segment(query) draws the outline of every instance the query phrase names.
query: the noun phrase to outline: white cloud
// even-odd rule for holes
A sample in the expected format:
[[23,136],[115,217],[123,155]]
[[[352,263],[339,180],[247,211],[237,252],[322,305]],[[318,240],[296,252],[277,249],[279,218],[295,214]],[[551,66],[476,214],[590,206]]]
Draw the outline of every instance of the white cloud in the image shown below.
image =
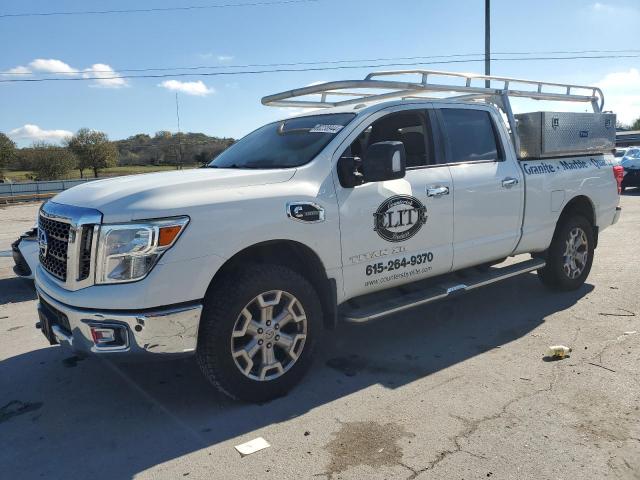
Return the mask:
[[83,78],[92,78],[96,80],[91,86],[107,88],[120,88],[128,86],[126,79],[119,77],[112,67],[106,64],[96,63],[89,68],[84,70],[83,75],[82,73]]
[[13,76],[24,75],[28,75],[32,72],[31,71],[30,69],[24,66],[17,66],[15,67],[10,69],[3,73],[8,74],[9,74]]
[[78,74],[78,71],[69,65],[64,62],[60,60],[54,59],[36,59],[29,63],[29,66],[34,70],[51,73],[55,72],[67,75],[74,76]]
[[232,61],[235,57],[231,55],[221,54],[216,54],[212,52],[209,52],[205,53],[198,53],[197,56],[203,59],[211,59],[215,58],[218,62],[227,62]]
[[166,80],[157,85],[159,86],[174,91],[178,91],[189,95],[204,96],[215,93],[214,89],[207,86],[200,80],[196,81],[186,82],[175,80]]
[[605,101],[605,110],[611,110],[617,114],[617,120],[625,124],[631,124],[635,119],[640,118],[640,72],[637,68],[632,68],[627,71],[609,73],[599,82],[596,85],[603,90]]
[[8,132],[8,136],[15,140],[40,141],[60,141],[73,135],[72,131],[60,130],[62,129],[50,130],[45,130],[34,124],[26,124],[23,126],[12,130]]
[[[637,8],[621,5],[615,5],[608,3],[597,2],[591,5],[590,12],[593,19],[602,21],[602,16],[605,15],[611,17],[615,17],[620,22],[625,22],[630,20],[635,21],[640,14],[640,12]],[[620,27],[619,22],[616,26]]]

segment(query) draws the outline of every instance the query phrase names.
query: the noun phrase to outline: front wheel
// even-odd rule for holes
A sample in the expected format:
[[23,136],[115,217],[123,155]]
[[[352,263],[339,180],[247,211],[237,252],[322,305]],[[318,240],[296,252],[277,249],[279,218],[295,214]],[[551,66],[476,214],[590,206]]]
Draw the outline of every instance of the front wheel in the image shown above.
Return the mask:
[[580,215],[568,217],[558,226],[546,256],[546,266],[538,271],[538,275],[543,284],[553,290],[568,291],[577,289],[584,283],[590,271],[592,265],[595,245],[593,226],[586,218]]
[[288,268],[277,265],[254,265],[240,268],[236,273],[226,276],[222,281],[220,287],[212,289],[205,299],[205,306],[201,320],[197,356],[199,365],[207,379],[230,397],[251,402],[264,402],[283,395],[296,385],[310,365],[316,340],[322,328],[320,303],[314,289],[306,279]]

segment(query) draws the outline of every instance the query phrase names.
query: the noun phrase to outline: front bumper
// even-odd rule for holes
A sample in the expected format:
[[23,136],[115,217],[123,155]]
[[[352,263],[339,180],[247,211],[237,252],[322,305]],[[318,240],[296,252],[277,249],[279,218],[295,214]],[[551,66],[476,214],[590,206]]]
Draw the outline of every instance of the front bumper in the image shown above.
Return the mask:
[[13,270],[16,275],[24,278],[33,279],[38,260],[38,245],[36,240],[30,237],[23,236],[11,245],[14,264]]
[[[40,318],[39,327],[52,344],[61,344],[82,355],[105,355],[116,357],[175,357],[193,354],[196,350],[198,327],[202,310],[202,304],[179,305],[141,311],[103,311],[84,309],[69,306],[57,301],[37,287],[39,300],[38,309]],[[121,341],[118,345],[102,346],[95,343],[92,336],[91,327],[112,327],[122,332]]]
[[17,276],[29,278],[33,278],[33,273],[28,264],[25,258],[19,248],[22,238],[11,244],[12,252],[14,263],[13,271]]
[[624,187],[635,187],[640,186],[640,169],[633,168],[635,169],[625,169],[625,174],[623,178],[622,185]]

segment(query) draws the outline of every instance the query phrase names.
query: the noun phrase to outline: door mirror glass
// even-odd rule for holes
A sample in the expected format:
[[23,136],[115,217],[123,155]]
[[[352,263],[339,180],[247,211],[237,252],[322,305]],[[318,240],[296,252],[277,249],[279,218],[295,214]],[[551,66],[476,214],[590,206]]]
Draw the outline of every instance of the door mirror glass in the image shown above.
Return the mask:
[[361,171],[364,182],[375,182],[391,180],[403,178],[406,172],[406,157],[404,145],[401,141],[386,141],[374,143],[367,148],[365,156],[362,160],[361,165]]

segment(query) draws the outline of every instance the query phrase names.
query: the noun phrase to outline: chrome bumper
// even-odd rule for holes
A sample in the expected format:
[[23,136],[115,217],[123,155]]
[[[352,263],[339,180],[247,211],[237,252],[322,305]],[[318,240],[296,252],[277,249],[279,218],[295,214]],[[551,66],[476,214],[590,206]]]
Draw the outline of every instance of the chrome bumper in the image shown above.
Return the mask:
[[[143,311],[95,311],[73,307],[60,303],[37,288],[39,299],[38,308],[41,315],[50,314],[51,307],[67,318],[68,322],[53,321],[50,325],[50,341],[70,348],[80,354],[95,354],[121,357],[142,356],[152,357],[157,356],[182,356],[192,354],[196,351],[198,329],[202,308],[202,304],[194,304]],[[91,326],[113,326],[122,328],[125,332],[123,345],[105,347],[94,343],[91,332]]]
[[618,206],[617,205],[615,212],[612,222],[612,225],[616,224],[618,221],[620,217],[622,208]]

